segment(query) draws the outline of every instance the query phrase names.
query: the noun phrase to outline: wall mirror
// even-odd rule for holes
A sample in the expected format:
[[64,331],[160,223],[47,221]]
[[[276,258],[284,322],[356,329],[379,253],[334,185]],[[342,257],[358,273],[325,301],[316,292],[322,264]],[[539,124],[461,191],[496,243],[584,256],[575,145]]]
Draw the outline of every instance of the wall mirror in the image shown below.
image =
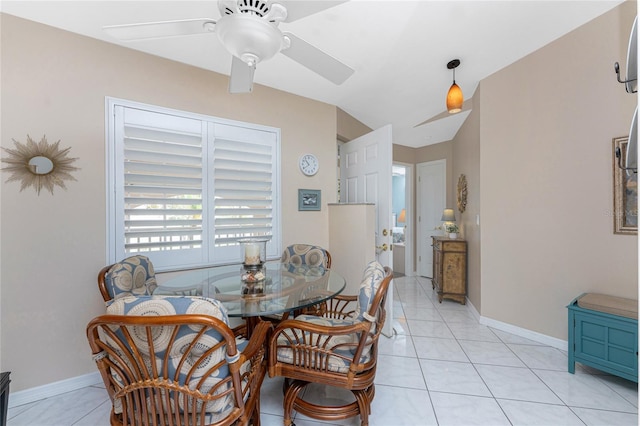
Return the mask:
[[27,142],[23,144],[13,139],[15,148],[2,148],[7,155],[1,160],[6,166],[1,169],[13,173],[5,182],[21,181],[20,191],[32,186],[39,196],[42,187],[52,193],[56,185],[66,190],[65,180],[76,180],[70,173],[80,169],[71,165],[78,158],[68,158],[70,148],[60,149],[60,141],[49,144],[45,136],[37,143],[27,135]]
[[31,168],[31,172],[37,175],[45,175],[49,173],[54,169],[54,165],[52,161],[48,157],[42,156],[35,156],[30,159],[28,163]]

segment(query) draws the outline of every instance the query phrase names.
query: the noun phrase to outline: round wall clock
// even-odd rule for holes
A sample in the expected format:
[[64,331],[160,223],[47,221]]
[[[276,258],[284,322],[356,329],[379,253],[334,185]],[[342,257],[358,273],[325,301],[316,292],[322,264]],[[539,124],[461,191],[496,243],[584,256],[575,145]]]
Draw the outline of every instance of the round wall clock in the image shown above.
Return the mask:
[[467,198],[467,182],[465,174],[461,174],[458,181],[457,188],[457,206],[460,213],[462,213],[466,210]]
[[300,170],[307,176],[313,176],[318,172],[319,168],[319,162],[316,156],[312,154],[305,154],[300,158],[299,163]]

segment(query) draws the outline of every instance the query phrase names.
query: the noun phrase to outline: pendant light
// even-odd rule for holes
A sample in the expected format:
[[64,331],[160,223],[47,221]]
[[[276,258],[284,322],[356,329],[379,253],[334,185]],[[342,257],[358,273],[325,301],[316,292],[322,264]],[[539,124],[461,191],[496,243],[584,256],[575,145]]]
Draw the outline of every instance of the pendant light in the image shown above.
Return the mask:
[[461,111],[463,105],[464,99],[463,94],[460,88],[455,81],[455,68],[460,65],[460,59],[454,59],[447,63],[447,68],[453,70],[453,83],[448,92],[446,101],[447,109],[449,113],[456,113]]

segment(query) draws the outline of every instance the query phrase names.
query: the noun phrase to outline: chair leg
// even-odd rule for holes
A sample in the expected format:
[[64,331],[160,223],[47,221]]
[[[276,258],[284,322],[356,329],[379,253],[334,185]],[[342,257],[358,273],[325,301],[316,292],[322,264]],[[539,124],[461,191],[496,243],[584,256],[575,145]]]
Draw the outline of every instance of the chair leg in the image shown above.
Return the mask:
[[368,426],[368,417],[370,413],[370,403],[369,398],[367,394],[367,390],[359,390],[357,391],[352,391],[355,397],[358,405],[361,422],[361,426]]
[[252,416],[252,426],[260,426],[260,400],[258,397],[256,403]]
[[291,416],[293,409],[294,404],[297,398],[299,393],[306,387],[308,383],[297,380],[293,380],[289,381],[285,378],[283,406],[284,422],[284,426],[292,426],[292,420]]

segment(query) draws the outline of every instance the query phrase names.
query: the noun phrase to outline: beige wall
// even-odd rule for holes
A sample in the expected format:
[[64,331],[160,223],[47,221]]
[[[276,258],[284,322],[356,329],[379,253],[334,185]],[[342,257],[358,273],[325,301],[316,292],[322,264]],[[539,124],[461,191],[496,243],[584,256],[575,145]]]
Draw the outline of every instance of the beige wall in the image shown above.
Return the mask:
[[[46,191],[37,196],[31,188],[20,193],[18,183],[5,183],[6,175],[2,178],[2,221],[0,226],[1,302],[1,321],[2,371],[12,371],[12,392],[96,371],[85,336],[85,326],[91,318],[105,311],[97,289],[96,274],[106,261],[105,96],[109,96],[281,128],[282,179],[283,243],[308,242],[328,246],[328,203],[335,202],[336,110],[333,106],[256,85],[252,95],[232,95],[227,94],[227,77],[5,15],[1,16],[1,123],[2,148],[10,148],[13,138],[24,143],[27,133],[38,141],[45,133],[50,141],[61,140],[61,146],[71,147],[70,156],[80,158],[75,164],[82,169],[75,173],[78,182],[69,182],[67,191],[57,188],[53,196]],[[323,209],[319,212],[297,212],[297,188],[322,189]],[[307,151],[317,154],[321,165],[319,173],[313,177],[304,177],[298,170],[298,158]]]
[[480,212],[482,228],[482,315],[560,339],[567,340],[566,305],[581,292],[601,292],[617,296],[637,298],[638,265],[637,236],[613,235],[612,200],[612,138],[627,135],[637,98],[625,92],[623,85],[617,83],[613,65],[616,60],[624,64],[628,37],[636,11],[636,2],[628,2],[482,81],[480,133]]
[[[467,241],[467,297],[478,312],[482,312],[481,261],[481,227],[476,220],[480,214],[480,195],[481,191],[480,172],[480,121],[481,113],[480,108],[481,88],[478,88],[469,102],[472,102],[472,110],[453,140],[453,177],[450,189],[454,191],[455,197],[452,207],[456,209],[456,214],[463,238]],[[467,185],[467,202],[465,211],[461,214],[457,208],[457,184],[461,174],[466,175]]]
[[343,142],[347,142],[370,132],[373,130],[353,117],[349,114],[339,108],[336,108],[337,134],[338,139]]

